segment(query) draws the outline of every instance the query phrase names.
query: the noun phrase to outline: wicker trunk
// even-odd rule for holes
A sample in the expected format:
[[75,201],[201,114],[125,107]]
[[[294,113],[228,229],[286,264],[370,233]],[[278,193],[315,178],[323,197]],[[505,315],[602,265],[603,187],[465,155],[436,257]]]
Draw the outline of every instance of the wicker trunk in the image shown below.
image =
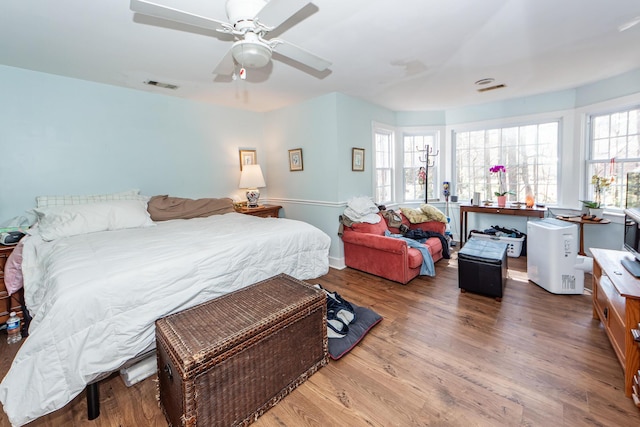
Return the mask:
[[248,425],[283,398],[327,362],[326,306],[324,293],[303,282],[282,274],[156,321],[156,332],[160,404],[171,426],[217,426]]

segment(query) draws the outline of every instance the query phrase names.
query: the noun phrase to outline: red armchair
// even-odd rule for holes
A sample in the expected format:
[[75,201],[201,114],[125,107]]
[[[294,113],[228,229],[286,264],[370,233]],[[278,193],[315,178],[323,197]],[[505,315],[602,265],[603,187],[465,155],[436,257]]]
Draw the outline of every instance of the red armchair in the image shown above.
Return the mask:
[[[344,245],[345,262],[347,266],[394,281],[405,284],[419,275],[423,259],[419,249],[409,248],[404,240],[385,236],[385,231],[388,230],[392,233],[400,233],[397,228],[390,228],[383,217],[378,224],[363,223],[355,223],[350,227],[344,226],[342,237]],[[420,229],[439,233],[444,236],[446,225],[438,221],[433,221],[411,224],[405,216],[400,213],[403,223],[411,229]],[[441,239],[433,237],[428,239],[425,243],[435,263],[443,257],[442,253],[443,249]]]

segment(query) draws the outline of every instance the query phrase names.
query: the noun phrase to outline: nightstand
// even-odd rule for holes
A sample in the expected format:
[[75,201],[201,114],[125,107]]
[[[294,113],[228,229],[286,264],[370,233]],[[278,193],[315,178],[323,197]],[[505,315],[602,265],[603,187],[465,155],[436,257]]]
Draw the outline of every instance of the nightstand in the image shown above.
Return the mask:
[[15,311],[21,319],[24,319],[22,309],[23,293],[23,289],[21,289],[13,295],[9,296],[4,281],[4,268],[7,260],[12,251],[14,250],[15,246],[10,246],[0,245],[0,324],[5,323],[8,318],[11,311]]
[[249,215],[261,217],[265,218],[269,217],[273,217],[277,218],[279,216],[279,212],[282,206],[265,204],[260,206],[256,208],[248,208],[244,206],[235,209],[237,212]]

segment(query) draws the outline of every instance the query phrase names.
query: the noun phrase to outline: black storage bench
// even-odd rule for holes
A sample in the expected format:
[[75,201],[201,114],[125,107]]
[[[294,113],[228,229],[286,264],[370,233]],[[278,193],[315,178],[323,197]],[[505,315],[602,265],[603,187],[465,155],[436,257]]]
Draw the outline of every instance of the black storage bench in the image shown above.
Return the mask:
[[471,238],[462,248],[458,253],[458,279],[461,292],[467,291],[485,295],[495,297],[497,301],[501,301],[507,276],[507,251],[508,245],[502,242],[489,240],[483,240]]

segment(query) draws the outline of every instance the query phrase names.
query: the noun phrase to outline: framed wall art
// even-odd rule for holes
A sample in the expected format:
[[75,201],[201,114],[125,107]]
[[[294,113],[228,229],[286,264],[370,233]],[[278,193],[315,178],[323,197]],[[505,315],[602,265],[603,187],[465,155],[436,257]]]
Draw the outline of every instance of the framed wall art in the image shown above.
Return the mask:
[[239,150],[240,165],[240,169],[242,172],[244,164],[245,165],[250,165],[257,164],[257,161],[256,150]]
[[289,161],[290,171],[303,171],[303,165],[302,148],[297,149],[293,149],[289,150]]
[[364,162],[365,150],[362,148],[352,148],[352,171],[364,171]]

